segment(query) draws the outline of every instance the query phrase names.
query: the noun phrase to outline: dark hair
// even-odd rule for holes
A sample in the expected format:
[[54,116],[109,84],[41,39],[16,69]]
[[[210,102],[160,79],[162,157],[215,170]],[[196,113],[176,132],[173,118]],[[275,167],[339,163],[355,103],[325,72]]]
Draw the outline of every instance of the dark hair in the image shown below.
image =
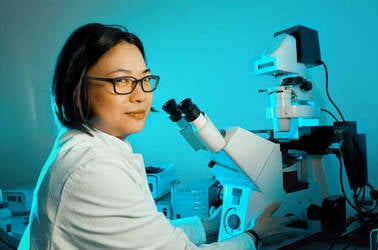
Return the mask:
[[79,28],[70,35],[58,57],[53,78],[52,91],[54,109],[56,116],[64,127],[78,129],[89,133],[90,124],[87,123],[89,116],[88,85],[84,78],[88,70],[109,50],[119,43],[124,41],[134,45],[139,49],[142,54],[143,58],[145,58],[143,45],[140,39],[135,35],[129,32],[125,27],[118,25],[105,25],[97,23],[90,23]]

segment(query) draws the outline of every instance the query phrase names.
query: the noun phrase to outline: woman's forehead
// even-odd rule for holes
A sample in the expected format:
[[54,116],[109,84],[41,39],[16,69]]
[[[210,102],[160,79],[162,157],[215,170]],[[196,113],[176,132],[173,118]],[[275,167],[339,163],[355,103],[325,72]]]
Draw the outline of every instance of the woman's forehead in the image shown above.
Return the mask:
[[144,60],[143,56],[138,47],[132,44],[125,42],[123,42],[118,44],[105,53],[88,72],[95,72],[99,74],[106,75],[110,75],[116,72],[122,71],[129,74],[142,74],[148,70]]

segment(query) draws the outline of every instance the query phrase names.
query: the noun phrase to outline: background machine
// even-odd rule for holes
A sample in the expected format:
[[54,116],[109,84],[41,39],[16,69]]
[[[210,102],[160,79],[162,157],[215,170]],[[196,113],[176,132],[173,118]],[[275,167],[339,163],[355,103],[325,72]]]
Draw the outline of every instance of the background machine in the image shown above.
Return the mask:
[[[264,91],[269,95],[271,105],[267,110],[267,117],[273,121],[273,130],[251,131],[238,127],[220,130],[213,124],[207,115],[203,112],[188,98],[177,104],[173,98],[164,104],[163,109],[170,115],[170,119],[179,125],[181,134],[195,150],[207,150],[211,152],[209,166],[215,176],[223,186],[223,199],[222,216],[218,240],[222,240],[246,231],[250,226],[249,222],[271,202],[280,201],[282,205],[277,212],[278,216],[295,215],[300,219],[291,226],[307,229],[309,234],[321,231],[337,234],[344,233],[352,219],[360,221],[377,216],[372,212],[376,206],[377,192],[367,181],[367,172],[365,135],[358,134],[356,122],[346,122],[336,105],[342,120],[327,126],[319,125],[319,115],[321,111],[330,112],[317,106],[316,102],[311,97],[312,83],[305,78],[306,69],[323,64],[326,74],[328,87],[328,74],[326,66],[321,60],[317,31],[301,26],[296,26],[291,28],[275,33],[275,42],[272,48],[260,59],[255,62],[255,73],[271,75],[279,80],[279,86]],[[326,163],[325,155],[334,155],[340,165],[340,182],[336,182],[331,173],[336,169]],[[342,165],[348,178],[349,187],[344,187]],[[365,196],[366,186],[372,191]],[[363,193],[363,198],[359,197]]]

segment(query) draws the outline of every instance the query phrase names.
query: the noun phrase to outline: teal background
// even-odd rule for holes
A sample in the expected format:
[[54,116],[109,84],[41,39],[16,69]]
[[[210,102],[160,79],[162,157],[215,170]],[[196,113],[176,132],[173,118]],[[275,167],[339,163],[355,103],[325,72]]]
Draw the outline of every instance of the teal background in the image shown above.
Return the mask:
[[[0,187],[4,189],[34,183],[54,141],[57,131],[50,107],[49,90],[56,58],[65,40],[74,29],[88,22],[99,22],[124,25],[141,38],[145,45],[148,64],[152,72],[161,75],[161,83],[155,95],[154,107],[158,109],[171,97],[179,101],[189,96],[210,118],[220,128],[239,126],[248,129],[272,129],[271,121],[265,119],[265,109],[269,101],[268,96],[258,93],[259,89],[271,87],[279,84],[272,77],[254,75],[253,64],[273,42],[273,33],[299,24],[318,30],[322,60],[328,65],[331,96],[340,108],[347,120],[357,121],[359,132],[367,134],[369,181],[378,188],[378,113],[378,0],[353,1],[343,0],[333,0],[303,1],[299,0],[235,1],[194,0],[190,1],[117,0],[107,1],[94,0],[44,1],[2,1],[0,3]],[[207,165],[207,155],[193,150],[178,133],[178,127],[169,120],[165,112],[161,111],[150,116],[144,132],[129,137],[135,150],[143,153],[147,164],[172,163],[180,180],[187,181],[205,179],[211,175]],[[322,66],[308,70],[308,77],[314,84],[313,94],[320,105],[337,114],[327,99],[325,92],[325,75]],[[326,115],[323,119],[325,126],[334,121]]]

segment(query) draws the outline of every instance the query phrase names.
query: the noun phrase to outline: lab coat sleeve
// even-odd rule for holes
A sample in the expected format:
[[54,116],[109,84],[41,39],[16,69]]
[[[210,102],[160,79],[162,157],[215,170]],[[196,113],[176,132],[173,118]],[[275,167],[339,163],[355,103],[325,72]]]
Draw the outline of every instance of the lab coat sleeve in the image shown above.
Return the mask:
[[[23,238],[23,242],[30,242],[30,249],[39,249],[39,245],[46,245],[46,242],[38,244],[38,239],[45,239],[49,238],[48,249],[139,249],[192,250],[203,249],[207,250],[218,249],[223,250],[254,249],[254,242],[246,233],[221,242],[209,244],[204,244],[205,232],[199,219],[191,224],[187,223],[181,227],[173,227],[171,223],[163,214],[158,212],[149,192],[145,178],[135,168],[110,157],[103,157],[81,165],[65,180],[62,190],[52,190],[48,192],[62,192],[57,203],[57,211],[46,211],[52,225],[41,224],[41,220],[36,219],[30,226],[30,240]],[[195,233],[200,235],[197,239]]]
[[179,219],[171,220],[171,224],[175,227],[181,228],[185,233],[190,240],[192,242],[197,245],[199,245],[203,243],[206,243],[206,233],[203,226],[201,219],[197,216],[191,216],[193,217],[188,217]]
[[232,237],[226,240],[209,244],[201,244],[199,247],[202,249],[211,250],[209,249],[224,250],[256,250],[254,241],[252,239],[247,233],[242,233],[242,234],[235,236]]
[[133,167],[127,168],[121,164],[108,158],[104,158],[85,165],[77,169],[66,182],[59,206],[52,239],[52,249],[71,249],[75,248],[84,249],[196,249],[196,245],[189,241],[182,229],[173,227],[163,214],[157,212],[155,205],[151,202],[144,189],[143,179]]

